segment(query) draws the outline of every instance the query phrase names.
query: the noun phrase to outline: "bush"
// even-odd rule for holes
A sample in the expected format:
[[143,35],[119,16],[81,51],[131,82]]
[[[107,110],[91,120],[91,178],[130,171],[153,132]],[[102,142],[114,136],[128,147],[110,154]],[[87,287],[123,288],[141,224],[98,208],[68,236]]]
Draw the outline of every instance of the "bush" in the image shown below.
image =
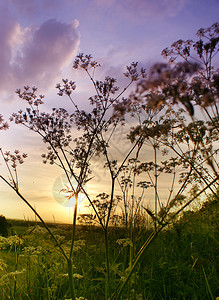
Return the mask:
[[11,228],[11,226],[3,215],[0,215],[0,235],[5,236],[5,237],[8,236]]

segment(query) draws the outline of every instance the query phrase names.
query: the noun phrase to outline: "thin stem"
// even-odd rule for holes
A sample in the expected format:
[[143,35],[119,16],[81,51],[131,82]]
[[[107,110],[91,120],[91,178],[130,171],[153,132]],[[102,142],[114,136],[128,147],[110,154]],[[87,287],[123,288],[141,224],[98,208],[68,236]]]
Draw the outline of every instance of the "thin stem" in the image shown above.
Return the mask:
[[106,223],[105,227],[106,225],[106,228],[108,228],[110,217],[113,204],[114,191],[115,187],[115,178],[112,178],[111,189],[111,194],[110,205],[108,210],[108,214]]
[[[23,200],[39,219],[52,238],[66,260],[68,265],[69,284],[71,295],[72,299],[75,300],[75,295],[73,282],[72,265],[71,256],[69,259],[58,241],[55,236],[49,228],[45,222],[32,205],[21,195],[19,191],[8,182],[4,177],[0,175],[0,178],[10,186],[22,200]],[[73,246],[72,247],[73,249]]]
[[[185,179],[183,183],[179,189],[176,195],[175,194],[175,199],[177,199],[177,198],[185,189],[188,182],[190,176],[192,172],[192,168],[190,166],[190,170]],[[171,208],[171,206],[169,206],[170,200],[172,198],[169,198],[166,205],[165,213],[162,218],[160,222],[163,223],[164,220],[169,212]]]
[[133,82],[133,80],[131,80],[129,84],[120,92],[108,106],[107,108],[110,108],[108,107],[112,106],[113,103],[120,97],[121,97],[121,96],[129,87]]
[[106,265],[106,273],[105,290],[105,299],[107,300],[108,298],[108,294],[110,297],[110,271],[109,256],[109,252],[108,235],[108,228],[107,226],[104,230],[105,246]]
[[157,166],[157,157],[156,144],[153,145],[154,153],[154,164],[155,164],[154,168],[155,168],[154,172],[155,184],[154,182],[155,194],[155,218],[156,216],[155,221],[155,230],[156,232],[157,224],[157,187],[158,181]]
[[171,217],[168,221],[168,222],[161,224],[157,231],[153,231],[149,237],[145,242],[137,254],[134,262],[131,269],[128,274],[124,281],[119,289],[117,287],[117,289],[111,299],[112,300],[118,300],[121,296],[124,289],[126,285],[130,279],[139,261],[147,248],[151,245],[153,240],[157,237],[160,231],[165,227],[183,210],[193,201],[209,188],[214,182],[218,180],[218,177],[215,178],[215,179],[204,188],[196,195],[189,201]]
[[142,247],[139,251],[137,255],[130,271],[122,284],[120,288],[118,286],[111,299],[112,300],[116,300],[120,299],[121,296],[124,289],[126,285],[130,279],[140,259],[146,248],[150,245],[154,238],[158,235],[159,231],[153,231]]
[[117,171],[117,172],[114,177],[116,178],[120,172],[126,161],[127,161],[128,157],[130,157],[131,153],[133,152],[137,145],[141,144],[143,140],[143,139],[142,135],[141,135],[133,146],[129,151],[121,164]]
[[15,174],[16,188],[18,189],[18,176],[17,169],[15,166],[14,170]]
[[169,203],[173,192],[174,185],[175,183],[176,175],[175,166],[174,168],[173,177],[171,186],[169,195],[167,201],[166,205],[167,207]]
[[[171,149],[181,158],[187,162],[188,162],[191,167],[199,176],[204,182],[207,186],[208,184],[208,183],[201,173],[199,172],[197,168],[194,164],[195,161],[192,162],[184,156],[183,157],[183,153],[181,154],[174,148],[172,144],[170,144],[170,145],[166,143],[161,140],[156,139],[158,140],[157,141],[162,143],[163,144],[167,146]],[[216,194],[212,189],[210,184],[209,188],[214,195],[216,196]]]
[[72,95],[68,95],[69,98],[76,110],[77,112],[81,111],[78,109],[78,107],[74,101],[73,100],[71,96]]
[[[100,217],[93,203],[88,194],[85,190],[83,186],[80,186],[81,191],[84,193],[92,207],[99,220],[101,226],[104,227],[104,226]],[[61,147],[61,149],[62,153],[69,168],[69,172],[74,178],[77,182],[79,187],[79,180],[75,173],[73,171],[70,165],[69,161],[66,156],[65,153]],[[64,169],[65,173],[68,172],[64,166],[64,165],[58,155],[57,151],[55,150],[54,150],[59,159],[63,169]],[[72,188],[72,186],[71,181],[69,181],[69,182]],[[69,177],[70,176],[67,176],[68,180],[70,180]],[[78,191],[78,188],[77,189]]]
[[25,199],[23,195],[17,190],[1,175],[0,174],[0,178],[12,188],[16,193],[28,206],[34,213],[39,219],[52,238],[60,250],[65,259],[68,260],[68,258],[63,249],[58,241],[55,236],[49,228],[45,222],[42,218],[34,208],[29,202],[29,201]]
[[75,196],[75,202],[74,213],[73,218],[72,233],[71,247],[70,252],[69,259],[72,259],[73,249],[75,238],[76,224],[77,214],[78,198],[78,193],[76,193]]
[[76,299],[75,292],[73,277],[73,271],[72,260],[69,258],[67,261],[68,265],[68,269],[69,281],[69,286],[72,300],[75,300]]
[[[208,183],[202,175],[197,169],[194,165],[190,160],[186,159],[186,160],[190,165],[192,168],[200,177],[204,182],[207,186],[208,184]],[[185,157],[184,157],[172,146],[169,147],[178,155],[183,159],[185,159]],[[214,191],[213,191],[211,187],[209,187],[211,191],[214,195],[216,195]]]
[[[211,185],[212,185],[216,182],[218,181],[219,177],[218,175],[217,177],[203,188],[198,194],[191,198],[191,200],[190,200],[175,213],[173,217],[171,217],[169,221],[173,219],[182,211],[197,198],[204,192],[209,188],[210,190]],[[217,194],[214,193],[214,195],[218,198]]]
[[[6,159],[1,148],[0,147],[0,151],[4,160],[5,163],[11,177],[11,179],[14,185],[14,187],[16,187],[16,183],[12,174],[10,168]],[[1,177],[3,178],[2,175]]]

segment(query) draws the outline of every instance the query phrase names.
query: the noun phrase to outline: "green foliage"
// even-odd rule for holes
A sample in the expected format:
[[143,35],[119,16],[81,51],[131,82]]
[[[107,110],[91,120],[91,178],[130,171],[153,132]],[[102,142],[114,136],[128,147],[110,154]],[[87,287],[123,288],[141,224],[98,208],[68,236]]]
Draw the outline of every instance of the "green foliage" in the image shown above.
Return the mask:
[[[201,209],[195,212],[191,211],[185,212],[178,221],[160,234],[153,244],[143,256],[136,273],[132,277],[122,299],[210,299],[209,288],[214,298],[219,294],[217,271],[219,258],[217,249],[218,245],[218,204],[215,199],[210,199],[204,203]],[[43,228],[37,225],[28,229],[17,244],[18,238],[13,238],[13,246],[1,250],[0,273],[1,271],[0,292],[1,299],[8,299],[10,294],[12,299],[65,299],[68,288],[68,281],[66,265],[58,249],[54,247],[52,242],[47,233]],[[75,243],[73,273],[75,280],[76,295],[88,299],[104,299],[105,266],[101,263],[104,259],[104,241],[100,227],[82,226],[78,228]],[[130,239],[125,238],[126,231],[121,228],[111,227],[110,243],[111,284],[114,289],[129,270],[129,263],[126,259],[127,255],[132,247],[140,248],[145,237],[151,233],[145,230],[143,235],[133,244]],[[68,235],[68,227],[59,225],[52,228],[53,232],[62,243],[63,247],[70,247],[70,241]],[[16,255],[20,257],[15,271]],[[16,280],[16,298],[14,298],[14,284]],[[181,227],[180,236],[176,228]]]

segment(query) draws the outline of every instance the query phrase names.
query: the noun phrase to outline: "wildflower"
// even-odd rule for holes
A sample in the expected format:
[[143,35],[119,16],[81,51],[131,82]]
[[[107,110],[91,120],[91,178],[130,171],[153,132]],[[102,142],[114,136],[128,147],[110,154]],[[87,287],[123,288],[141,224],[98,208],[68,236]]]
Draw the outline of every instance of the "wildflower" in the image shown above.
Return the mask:
[[74,252],[81,250],[83,246],[84,248],[85,244],[85,240],[78,240],[76,241],[75,241],[73,249],[73,251],[76,251]]
[[26,272],[26,269],[21,269],[23,270],[18,271],[20,270],[13,271],[15,272],[11,272],[7,275],[13,275],[11,276],[16,277],[18,275],[22,274]]
[[7,247],[7,238],[0,235],[0,250],[8,248]]
[[38,225],[36,226],[34,227],[36,228],[30,227],[27,231],[27,233],[31,232],[32,233],[40,235],[44,235],[47,234],[47,230],[44,228]]
[[7,268],[7,264],[2,260],[4,259],[0,259],[0,270],[3,270]]
[[78,279],[82,279],[83,277],[83,275],[78,274],[74,273],[76,274],[73,274],[73,277]]
[[27,246],[29,247],[24,247],[22,251],[22,255],[29,255],[27,256],[31,255],[33,256],[36,255],[34,256],[41,254],[43,249],[42,248],[41,246],[33,247],[35,246]]
[[131,240],[129,239],[131,238],[127,238],[125,239],[119,239],[115,242],[118,244],[123,246],[124,247],[129,246],[127,245],[133,246],[133,244]]
[[16,235],[12,236],[10,236],[7,238],[8,244],[10,247],[16,246],[18,245],[22,245],[23,243],[23,239],[22,239]]
[[0,249],[4,249],[16,247],[17,246],[23,244],[23,240],[17,236],[15,235],[13,236],[9,236],[8,238],[0,236]]
[[5,130],[9,128],[9,127],[8,123],[4,121],[3,117],[0,113],[0,130]]

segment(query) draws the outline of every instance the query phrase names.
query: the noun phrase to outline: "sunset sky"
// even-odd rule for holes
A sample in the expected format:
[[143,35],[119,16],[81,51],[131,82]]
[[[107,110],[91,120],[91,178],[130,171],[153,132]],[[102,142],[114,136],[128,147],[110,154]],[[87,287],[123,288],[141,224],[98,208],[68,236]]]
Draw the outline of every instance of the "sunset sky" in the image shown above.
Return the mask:
[[[148,68],[154,63],[162,60],[161,51],[175,41],[179,39],[193,39],[198,29],[202,27],[208,27],[218,21],[219,11],[219,0],[105,0],[0,0],[0,113],[7,119],[14,112],[24,107],[15,94],[15,90],[26,85],[38,87],[39,93],[46,95],[45,110],[55,107],[68,107],[64,100],[56,95],[56,83],[61,82],[61,78],[68,78],[77,82],[76,96],[79,100],[81,107],[86,107],[86,101],[93,91],[87,87],[88,81],[83,74],[72,69],[72,62],[76,54],[80,52],[91,54],[102,66],[100,73],[101,78],[107,75],[116,77],[121,85],[125,84],[125,79],[121,76],[126,65],[131,62],[136,61]],[[22,193],[40,213],[47,220],[54,220],[64,222],[69,222],[69,209],[60,204],[53,196],[54,183],[63,173],[53,166],[42,165],[41,155],[46,149],[39,137],[21,127],[10,124],[10,129],[6,131],[0,131],[0,146],[5,150],[19,149],[23,152],[28,153],[29,159],[19,168],[20,188]],[[34,215],[4,183],[0,181],[0,213],[9,218],[27,218],[34,219]],[[102,192],[96,178],[95,184],[88,187],[88,191],[92,194]],[[0,173],[6,174],[2,161],[0,161]]]

